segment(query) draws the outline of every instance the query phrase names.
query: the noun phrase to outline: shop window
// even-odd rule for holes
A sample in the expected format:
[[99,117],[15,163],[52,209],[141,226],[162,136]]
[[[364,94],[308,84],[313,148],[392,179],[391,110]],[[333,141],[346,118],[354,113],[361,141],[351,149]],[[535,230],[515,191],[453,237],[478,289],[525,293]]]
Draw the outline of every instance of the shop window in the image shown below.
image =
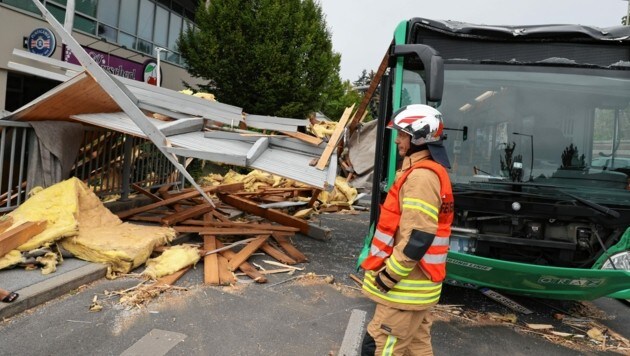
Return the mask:
[[150,41],[153,39],[154,14],[155,10],[155,4],[148,0],[141,0],[140,5],[140,11],[138,21],[138,37]]
[[107,41],[114,43],[118,42],[117,30],[114,28],[103,24],[99,24],[98,27],[98,34],[97,34],[99,37],[107,39]]
[[101,0],[98,4],[97,19],[101,22],[110,26],[118,27],[118,23],[119,3],[119,0]]
[[148,54],[152,54],[153,50],[153,46],[151,42],[145,41],[141,39],[137,39],[136,46],[136,48],[135,49],[141,52]]
[[134,49],[135,47],[135,43],[136,39],[135,37],[122,32],[120,32],[118,36],[118,43],[123,46],[124,46],[129,49]]
[[119,28],[124,31],[130,34],[135,35],[137,32],[138,1],[139,0],[123,0],[120,5],[120,22]]
[[65,9],[64,9],[59,6],[51,4],[53,3],[47,2],[46,5],[47,10],[51,13],[56,20],[62,24],[65,22]]
[[[98,0],[77,0],[75,3],[75,11],[82,13],[91,17],[96,17],[97,7]],[[104,2],[110,3],[111,1],[112,0],[108,0]]]
[[80,15],[75,15],[73,27],[78,30],[91,34],[96,34],[96,21],[92,20]]
[[47,0],[48,3],[53,2],[63,6],[66,6],[67,4],[67,0]]
[[177,50],[177,41],[180,35],[182,26],[182,18],[174,13],[171,13],[169,26],[168,43],[168,49],[175,51]]
[[40,13],[37,7],[31,1],[17,0],[1,0],[0,2],[20,9],[32,12],[38,14]]
[[169,11],[157,5],[156,12],[155,20],[154,37],[154,44],[161,46],[167,46],[167,40],[169,29]]

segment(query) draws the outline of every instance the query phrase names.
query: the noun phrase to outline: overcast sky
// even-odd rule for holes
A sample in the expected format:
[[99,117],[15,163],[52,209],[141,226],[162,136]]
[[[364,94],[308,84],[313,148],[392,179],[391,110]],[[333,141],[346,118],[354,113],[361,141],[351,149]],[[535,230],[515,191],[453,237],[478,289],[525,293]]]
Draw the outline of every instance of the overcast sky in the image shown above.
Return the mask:
[[477,24],[498,25],[522,25],[559,23],[589,25],[603,27],[619,25],[628,8],[628,2],[620,0],[442,0],[319,0],[326,17],[328,28],[331,30],[334,50],[342,55],[341,72],[342,79],[356,80],[363,69],[376,71],[392,38],[394,29],[400,21],[414,17],[420,17],[439,20],[453,20]]

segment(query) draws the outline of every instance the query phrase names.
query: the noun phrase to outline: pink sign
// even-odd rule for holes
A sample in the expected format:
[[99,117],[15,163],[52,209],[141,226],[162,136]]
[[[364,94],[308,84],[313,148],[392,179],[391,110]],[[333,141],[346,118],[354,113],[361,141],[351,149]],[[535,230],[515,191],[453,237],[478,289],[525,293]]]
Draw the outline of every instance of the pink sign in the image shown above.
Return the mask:
[[[146,82],[153,85],[157,85],[157,65],[155,60],[149,59],[142,63],[138,63],[119,56],[113,55],[87,47],[82,46],[85,51],[106,71],[114,75],[130,79]],[[79,61],[72,53],[70,49],[64,45],[63,48],[63,60],[70,63],[80,65]]]

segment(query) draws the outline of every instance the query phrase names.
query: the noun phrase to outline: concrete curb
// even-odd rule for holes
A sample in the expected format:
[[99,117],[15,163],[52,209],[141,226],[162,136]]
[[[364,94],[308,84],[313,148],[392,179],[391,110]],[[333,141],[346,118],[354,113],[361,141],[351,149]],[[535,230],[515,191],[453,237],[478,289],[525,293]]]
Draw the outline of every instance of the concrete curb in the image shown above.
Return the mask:
[[24,288],[16,291],[19,295],[18,299],[11,303],[0,303],[0,319],[11,317],[26,310],[49,301],[83,285],[92,282],[105,276],[107,269],[106,265],[98,264],[87,265]]

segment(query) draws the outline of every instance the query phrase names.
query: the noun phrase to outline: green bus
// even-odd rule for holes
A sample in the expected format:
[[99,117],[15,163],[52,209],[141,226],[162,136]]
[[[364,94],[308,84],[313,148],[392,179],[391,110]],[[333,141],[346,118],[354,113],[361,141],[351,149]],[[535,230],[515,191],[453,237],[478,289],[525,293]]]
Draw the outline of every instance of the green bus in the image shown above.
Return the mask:
[[488,288],[525,296],[572,300],[590,300],[605,296],[630,299],[630,34],[630,27],[597,28],[577,25],[491,26],[415,18],[398,24],[391,47],[387,73],[382,77],[375,173],[372,195],[371,225],[378,219],[378,208],[392,182],[399,158],[394,144],[395,132],[385,129],[392,112],[405,105],[416,103],[429,104],[439,109],[444,116],[447,148],[452,167],[449,171],[453,186],[456,212],[447,264],[447,283],[472,288]]

